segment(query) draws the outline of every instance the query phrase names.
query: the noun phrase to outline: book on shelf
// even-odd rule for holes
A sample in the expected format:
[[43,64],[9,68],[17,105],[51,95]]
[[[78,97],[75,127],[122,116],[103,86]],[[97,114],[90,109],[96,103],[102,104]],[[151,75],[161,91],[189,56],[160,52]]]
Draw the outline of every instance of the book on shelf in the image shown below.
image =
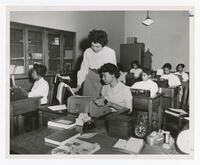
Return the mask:
[[92,154],[96,152],[101,149],[100,145],[97,143],[90,143],[76,138],[74,139],[73,139],[64,144],[53,149],[52,149],[51,153],[54,154]]
[[139,154],[144,146],[144,140],[142,139],[132,137],[128,139],[129,140],[119,139],[113,146],[113,150],[122,152],[126,153],[135,154]]
[[48,121],[47,126],[48,124],[48,128],[55,128],[68,129],[74,127],[76,125],[75,118],[76,117],[71,118],[73,117],[70,118],[69,116],[65,116],[61,117],[57,119],[50,121]]
[[46,137],[44,138],[46,139],[44,139],[46,143],[48,143],[56,145],[62,145],[63,143],[67,143],[66,142],[78,137],[79,135],[80,137],[80,132],[79,132],[74,128],[72,129],[66,129],[58,131],[57,131],[54,133]]

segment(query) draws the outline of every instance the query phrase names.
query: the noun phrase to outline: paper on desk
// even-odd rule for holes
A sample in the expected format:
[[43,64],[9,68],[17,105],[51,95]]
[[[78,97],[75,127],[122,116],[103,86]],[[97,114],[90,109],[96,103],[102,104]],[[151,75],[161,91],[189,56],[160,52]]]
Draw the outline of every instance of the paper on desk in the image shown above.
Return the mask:
[[186,112],[182,109],[169,108],[168,109],[168,110],[176,112],[182,114],[189,114]]
[[114,144],[113,148],[116,148],[121,149],[125,151],[136,153],[139,153],[144,145],[144,140],[142,139],[140,139],[132,137],[128,140],[120,139]]
[[65,120],[61,119],[57,121],[59,123],[68,125],[73,123],[73,121],[69,120]]
[[79,136],[79,138],[88,139],[95,136],[96,135],[98,134],[96,132],[92,132],[90,133],[83,133],[83,134]]
[[110,110],[111,108],[111,112],[117,112],[117,110],[111,107]]
[[48,108],[54,111],[66,110],[67,108],[65,104],[60,105],[48,106]]
[[173,116],[179,117],[180,115],[181,114],[174,113],[170,111],[167,110],[164,112]]

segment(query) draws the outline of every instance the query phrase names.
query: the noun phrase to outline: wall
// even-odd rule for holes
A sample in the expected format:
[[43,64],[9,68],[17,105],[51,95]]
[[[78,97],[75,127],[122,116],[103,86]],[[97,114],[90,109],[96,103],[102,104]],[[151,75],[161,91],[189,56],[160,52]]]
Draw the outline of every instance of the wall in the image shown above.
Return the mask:
[[152,60],[153,61],[152,65],[153,69],[161,68],[165,62],[170,62],[172,65],[174,71],[176,66],[179,63],[184,63],[186,66],[185,70],[188,71],[189,65],[189,19],[188,12],[184,11],[150,11],[150,16],[155,22],[153,25],[147,26],[142,25],[142,21],[146,18],[146,11],[126,11],[125,14],[125,35],[124,42],[126,42],[126,38],[129,36],[137,37],[139,42],[145,43],[145,48],[149,47],[153,55]]
[[11,12],[10,19],[12,21],[35,25],[47,27],[64,30],[75,31],[77,36],[77,55],[78,57],[81,53],[78,48],[79,47],[79,43],[83,38],[87,37],[89,31],[93,29],[101,29],[105,30],[108,34],[109,40],[109,46],[113,48],[116,52],[118,61],[120,60],[119,54],[120,50],[120,44],[126,41],[127,36],[133,36],[138,38],[138,42],[144,42],[146,49],[148,46],[153,54],[153,58],[152,56],[153,64],[152,63],[153,69],[160,68],[166,62],[171,62],[174,71],[175,67],[178,63],[182,63],[186,64],[186,69],[188,72],[189,64],[189,21],[188,12],[184,11],[150,11],[150,17],[156,22],[148,27],[144,26],[141,22],[146,18],[146,11],[125,11],[127,12],[119,11],[75,11],[77,12],[69,11],[58,11],[60,12],[52,11],[38,12],[30,11],[26,12],[19,11],[15,12]]
[[96,11],[75,11],[77,12],[71,11],[46,11],[42,12],[34,11],[18,11],[14,12],[11,12],[10,17],[11,21],[40,26],[45,27],[53,28],[63,30],[76,32],[77,55],[75,56],[79,56],[81,53],[79,49],[79,45],[80,41],[88,35],[89,31],[93,30],[94,29],[101,29],[106,31],[108,35],[109,42],[108,45],[116,51],[116,53],[118,61],[119,61],[119,52],[120,52],[119,48],[124,39],[124,12],[118,11],[102,11],[104,12]]

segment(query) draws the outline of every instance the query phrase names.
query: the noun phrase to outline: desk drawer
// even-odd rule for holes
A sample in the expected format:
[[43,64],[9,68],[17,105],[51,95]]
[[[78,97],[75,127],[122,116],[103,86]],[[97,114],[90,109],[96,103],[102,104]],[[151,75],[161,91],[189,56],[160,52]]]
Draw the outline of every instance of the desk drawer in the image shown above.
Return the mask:
[[133,108],[137,109],[148,110],[148,107],[149,103],[148,99],[140,97],[133,97]]
[[35,111],[35,110],[39,105],[39,99],[37,99],[33,98],[35,99],[28,98],[30,99],[26,99],[15,101],[16,102],[11,102],[11,106],[13,107],[13,115],[15,116],[30,112]]

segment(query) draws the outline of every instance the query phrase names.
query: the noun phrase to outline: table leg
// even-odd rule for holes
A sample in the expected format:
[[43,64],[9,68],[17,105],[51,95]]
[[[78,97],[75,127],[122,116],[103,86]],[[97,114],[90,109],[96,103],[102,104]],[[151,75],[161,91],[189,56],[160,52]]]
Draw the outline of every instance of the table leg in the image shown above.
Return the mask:
[[42,111],[37,112],[39,113],[39,127],[40,129],[43,125],[43,115]]
[[160,99],[160,106],[158,108],[158,129],[161,129],[163,118],[163,113],[162,100],[162,96]]
[[174,101],[175,97],[174,94],[174,90],[173,88],[171,95],[172,95],[171,100],[172,98],[171,103],[171,107],[174,108]]
[[17,118],[17,123],[19,135],[20,134],[24,133],[24,116],[22,115],[18,115]]
[[13,138],[14,136],[14,119],[13,112],[13,108],[11,105],[10,110],[10,137]]
[[152,99],[151,101],[150,99],[148,104],[149,104],[148,108],[149,106],[148,111],[148,129],[149,127],[148,132],[151,133],[152,131]]

